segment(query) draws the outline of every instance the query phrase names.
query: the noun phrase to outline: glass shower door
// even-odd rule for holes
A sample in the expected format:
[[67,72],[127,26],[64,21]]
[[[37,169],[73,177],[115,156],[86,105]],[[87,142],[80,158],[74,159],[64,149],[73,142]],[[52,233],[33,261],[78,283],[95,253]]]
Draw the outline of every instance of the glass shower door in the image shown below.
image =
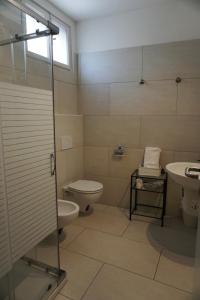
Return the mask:
[[[5,251],[8,255],[10,263],[4,273],[0,274],[0,299],[34,300],[45,299],[57,286],[60,280],[64,278],[64,274],[60,269],[58,247],[56,190],[55,177],[55,157],[53,94],[52,59],[51,51],[52,37],[47,37],[49,49],[49,57],[45,60],[27,51],[27,41],[22,41],[5,45],[0,47],[0,119],[1,151],[1,172],[0,181],[1,185],[0,194],[0,206],[5,205],[4,217],[7,222],[8,231],[6,237],[8,244],[9,251]],[[0,41],[13,38],[17,35],[21,36],[26,33],[26,14],[4,1],[0,1]],[[0,249],[6,246],[6,242],[0,240]],[[0,233],[5,235],[6,229],[0,226]],[[0,256],[0,265],[3,266]],[[6,227],[6,221],[2,225]],[[29,290],[33,291],[31,295]]]

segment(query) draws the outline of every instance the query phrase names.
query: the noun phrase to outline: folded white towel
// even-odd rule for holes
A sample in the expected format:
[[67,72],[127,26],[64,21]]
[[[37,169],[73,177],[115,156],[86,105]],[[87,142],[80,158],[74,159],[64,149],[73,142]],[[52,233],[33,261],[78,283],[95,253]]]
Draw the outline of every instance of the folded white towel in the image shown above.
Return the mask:
[[157,147],[147,147],[145,148],[144,161],[144,167],[148,168],[159,169],[160,165],[159,163],[160,159],[160,157],[161,149]]

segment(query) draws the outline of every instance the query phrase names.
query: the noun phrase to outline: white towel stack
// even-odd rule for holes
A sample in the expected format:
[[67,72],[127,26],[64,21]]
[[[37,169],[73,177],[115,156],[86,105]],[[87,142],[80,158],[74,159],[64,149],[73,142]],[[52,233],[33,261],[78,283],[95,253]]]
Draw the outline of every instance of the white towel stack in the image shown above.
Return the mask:
[[160,157],[161,149],[157,147],[146,147],[145,150],[144,158],[144,162],[143,166],[146,168],[159,169],[160,167]]

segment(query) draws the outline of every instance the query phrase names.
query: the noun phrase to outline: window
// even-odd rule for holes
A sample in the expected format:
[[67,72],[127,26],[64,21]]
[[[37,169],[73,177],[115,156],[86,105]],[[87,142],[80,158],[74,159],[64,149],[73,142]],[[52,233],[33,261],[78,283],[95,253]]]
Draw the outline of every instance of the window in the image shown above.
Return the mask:
[[[55,19],[57,18],[52,18],[52,22],[57,26],[59,27],[59,34],[54,36],[53,37],[53,55],[54,61],[60,65],[61,64],[67,67],[70,67],[70,45],[69,41],[70,33],[70,28],[59,20]],[[42,38],[37,38],[32,40],[28,40],[27,43],[27,50],[32,53],[40,56],[47,59],[50,57],[49,50],[48,37],[40,37]],[[37,30],[41,31],[47,29],[45,25],[39,23],[34,19],[28,15],[26,15],[26,32],[27,34],[35,32]]]
[[[42,38],[37,38],[32,40],[28,40],[27,43],[27,49],[28,51],[46,58],[50,57],[49,56],[48,41],[48,37],[40,37]],[[37,22],[35,19],[28,15],[26,15],[26,33],[28,34],[33,33],[37,30],[42,31],[47,29],[45,25],[42,24]]]
[[52,19],[52,21],[55,25],[59,27],[59,34],[54,36],[53,39],[53,53],[54,61],[60,64],[61,64],[65,65],[69,67],[70,65],[70,53],[69,48],[70,50],[69,42],[69,38],[70,32],[69,27],[62,23],[56,19]]

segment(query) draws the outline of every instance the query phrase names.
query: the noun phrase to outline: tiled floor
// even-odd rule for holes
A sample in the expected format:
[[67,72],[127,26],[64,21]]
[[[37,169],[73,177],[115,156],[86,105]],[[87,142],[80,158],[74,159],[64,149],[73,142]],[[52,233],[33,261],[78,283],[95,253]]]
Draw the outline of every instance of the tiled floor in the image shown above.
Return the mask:
[[178,220],[171,219],[167,220],[165,228],[161,228],[159,224],[148,219],[136,217],[130,223],[127,217],[127,211],[115,207],[111,207],[103,205],[96,205],[93,214],[83,217],[78,218],[73,224],[65,228],[66,238],[60,243],[61,251],[61,262],[62,268],[66,269],[68,276],[68,281],[55,300],[158,300],[192,300],[193,278],[193,273],[195,238],[196,232],[192,229],[188,229]]

